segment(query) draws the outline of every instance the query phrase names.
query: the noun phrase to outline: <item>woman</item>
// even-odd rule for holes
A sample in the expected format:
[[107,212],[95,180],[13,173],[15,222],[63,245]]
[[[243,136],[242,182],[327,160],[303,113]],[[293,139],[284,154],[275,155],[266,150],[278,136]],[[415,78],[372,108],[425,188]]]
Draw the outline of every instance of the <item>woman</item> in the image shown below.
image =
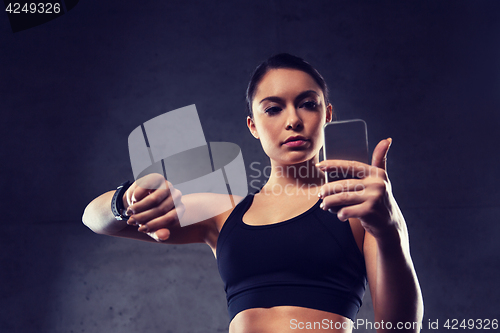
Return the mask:
[[[374,150],[371,165],[351,161],[329,160],[319,163],[319,152],[323,144],[322,127],[333,118],[332,106],[328,101],[328,90],[323,78],[314,68],[301,59],[287,54],[281,54],[270,58],[256,69],[247,90],[248,127],[252,135],[259,140],[271,163],[271,173],[267,182],[259,192],[244,198],[233,196],[236,207],[206,220],[181,228],[177,220],[181,214],[186,220],[197,221],[198,212],[213,209],[219,198],[214,194],[182,195],[161,177],[149,176],[142,181],[156,184],[157,190],[147,190],[134,183],[118,198],[129,218],[127,222],[116,220],[109,207],[115,191],[105,193],[89,204],[83,216],[84,223],[97,233],[175,244],[203,242],[210,246],[216,257],[227,294],[230,319],[229,332],[294,332],[305,328],[309,332],[352,332],[355,315],[360,307],[367,278],[370,287],[375,314],[374,325],[379,333],[391,330],[417,332],[423,315],[422,296],[410,255],[406,224],[393,196],[385,168],[387,152],[392,139],[382,140]],[[330,170],[343,170],[353,175],[364,175],[359,179],[341,179],[325,184],[324,173]],[[335,215],[329,209],[339,209]]]

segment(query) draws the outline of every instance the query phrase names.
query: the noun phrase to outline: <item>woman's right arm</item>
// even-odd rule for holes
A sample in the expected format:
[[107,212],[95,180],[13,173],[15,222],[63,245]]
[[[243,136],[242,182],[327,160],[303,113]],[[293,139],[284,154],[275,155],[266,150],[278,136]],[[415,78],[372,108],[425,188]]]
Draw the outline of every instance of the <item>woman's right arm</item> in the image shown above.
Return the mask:
[[[111,200],[115,192],[111,191],[103,194],[92,201],[86,208],[82,219],[84,224],[96,233],[101,234],[130,238],[147,241],[175,244],[198,243],[206,243],[214,249],[221,225],[239,199],[239,197],[233,197],[229,201],[227,195],[220,194],[206,193],[183,195],[161,176],[162,186],[138,186],[135,181],[125,193],[122,199],[127,214],[131,216],[127,222],[116,220],[111,211]],[[182,216],[184,223],[190,224],[181,228],[179,221]],[[158,188],[150,191],[146,188]],[[155,176],[154,180],[158,181],[159,177]]]
[[109,191],[96,198],[88,204],[84,211],[82,219],[83,223],[93,231],[98,234],[113,235],[122,230],[127,226],[126,221],[122,221],[116,220],[111,210],[111,201],[115,191]]

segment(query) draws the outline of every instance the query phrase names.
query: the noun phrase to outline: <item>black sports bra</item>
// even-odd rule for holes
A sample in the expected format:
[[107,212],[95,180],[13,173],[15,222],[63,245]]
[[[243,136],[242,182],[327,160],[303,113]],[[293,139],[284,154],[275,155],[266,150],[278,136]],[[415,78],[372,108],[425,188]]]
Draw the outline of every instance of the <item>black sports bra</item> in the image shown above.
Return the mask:
[[216,252],[219,272],[224,283],[230,320],[241,311],[252,308],[264,308],[287,305],[316,309],[338,314],[354,320],[362,301],[366,284],[366,271],[364,259],[356,243],[348,222],[342,222],[333,214],[319,208],[321,200],[305,212],[291,219],[273,224],[259,226],[247,225],[241,219],[253,201],[253,195],[247,195],[234,209],[227,219],[219,234]]

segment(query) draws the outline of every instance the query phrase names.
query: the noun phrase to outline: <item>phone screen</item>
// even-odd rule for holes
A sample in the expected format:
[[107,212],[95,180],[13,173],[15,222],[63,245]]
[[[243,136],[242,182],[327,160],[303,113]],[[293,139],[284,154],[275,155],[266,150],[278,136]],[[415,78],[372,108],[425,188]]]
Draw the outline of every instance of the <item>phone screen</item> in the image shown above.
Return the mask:
[[[368,153],[367,127],[365,122],[359,118],[354,120],[338,121],[328,123],[324,125],[324,144],[323,151],[324,159],[354,160],[368,164],[369,160]],[[352,178],[341,171],[337,170],[334,176],[330,171],[326,176],[327,182],[334,180]]]

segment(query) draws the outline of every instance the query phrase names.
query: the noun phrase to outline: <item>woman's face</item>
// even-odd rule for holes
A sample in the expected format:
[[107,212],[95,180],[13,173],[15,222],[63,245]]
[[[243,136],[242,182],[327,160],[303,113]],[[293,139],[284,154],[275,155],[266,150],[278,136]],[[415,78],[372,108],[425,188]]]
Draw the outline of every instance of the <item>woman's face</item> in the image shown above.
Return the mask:
[[323,144],[323,137],[322,128],[325,123],[331,120],[332,112],[331,104],[326,107],[322,90],[310,75],[302,71],[291,69],[274,69],[267,72],[257,87],[255,95],[252,102],[253,118],[247,117],[247,124],[254,137],[259,138],[266,154],[276,163],[284,165],[289,165],[303,162],[311,159],[317,155]]

